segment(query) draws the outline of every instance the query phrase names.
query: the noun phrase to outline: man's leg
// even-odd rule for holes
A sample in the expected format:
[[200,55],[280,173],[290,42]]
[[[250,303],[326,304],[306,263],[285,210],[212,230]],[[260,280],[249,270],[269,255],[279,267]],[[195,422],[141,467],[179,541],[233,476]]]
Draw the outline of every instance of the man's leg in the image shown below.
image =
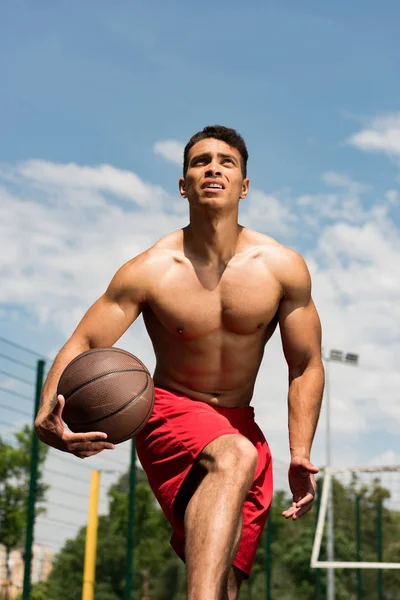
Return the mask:
[[190,500],[185,512],[186,558],[188,589],[188,600],[222,600],[229,572],[239,546],[242,532],[242,505],[252,484],[257,462],[257,451],[250,441],[240,435],[234,434],[222,436],[207,445],[199,457],[198,464],[205,469],[206,474]]
[[236,568],[237,567],[232,566],[228,574],[226,586],[224,591],[223,600],[238,600],[240,588],[242,582],[245,578],[244,574],[241,570]]

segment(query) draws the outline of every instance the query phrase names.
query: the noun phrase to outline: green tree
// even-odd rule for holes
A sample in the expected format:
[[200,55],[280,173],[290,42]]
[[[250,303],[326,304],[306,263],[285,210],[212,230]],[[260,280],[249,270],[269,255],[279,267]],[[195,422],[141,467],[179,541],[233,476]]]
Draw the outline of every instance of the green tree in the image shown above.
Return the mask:
[[[27,424],[22,430],[14,434],[15,440],[15,445],[6,443],[0,438],[0,540],[5,549],[5,570],[7,575],[3,593],[6,598],[8,597],[8,583],[10,579],[9,558],[11,551],[22,546],[25,538],[27,507],[29,490],[32,430]],[[43,483],[43,467],[48,447],[40,443],[37,488],[38,514],[44,510],[40,505],[45,499],[45,494],[48,486]]]
[[[135,546],[132,600],[141,600],[146,597],[156,600],[186,600],[186,578],[184,565],[175,555],[169,544],[170,527],[155,500],[142,469],[137,469],[134,542]],[[316,571],[310,568],[310,559],[316,524],[316,509],[297,522],[287,521],[280,515],[290,502],[289,495],[279,490],[275,495],[271,511],[272,527],[272,600],[312,600],[316,598]],[[119,600],[124,597],[126,548],[127,538],[129,477],[126,473],[110,489],[108,514],[99,518],[98,546],[96,570],[96,600]],[[362,493],[363,513],[363,537],[364,557],[368,560],[376,560],[376,529],[377,501],[388,500],[388,491],[377,481],[362,487],[355,481],[345,484],[334,480],[335,527],[335,555],[338,560],[351,561],[356,559],[355,530],[355,510],[356,496]],[[74,540],[67,541],[55,560],[54,567],[46,586],[34,587],[32,600],[80,600],[81,596],[85,538],[85,528],[82,528]],[[239,600],[260,600],[266,597],[266,532],[264,532],[257,551],[251,579],[243,584]],[[386,502],[382,512],[383,521],[384,559],[400,562],[400,513]],[[336,596],[342,600],[353,600],[356,596],[356,571],[348,569],[336,570]],[[385,600],[396,600],[400,588],[399,573],[393,570],[384,574]],[[372,600],[377,597],[376,571],[364,571],[364,600]],[[326,570],[320,569],[321,598],[326,597]],[[326,539],[322,539],[321,560],[326,559]]]
[[[184,567],[169,545],[170,527],[155,500],[142,469],[137,469],[135,503],[135,511],[133,599],[139,600],[146,594],[153,600],[183,600],[185,588]],[[125,474],[108,491],[109,503],[108,515],[99,517],[96,569],[96,600],[119,600],[124,597],[128,514],[129,476]],[[86,527],[82,528],[74,540],[68,540],[56,558],[47,585],[47,600],[63,600],[66,595],[66,580],[68,584],[68,600],[81,600]]]
[[[47,582],[40,582],[31,588],[30,600],[48,600],[49,596],[48,593],[48,589]],[[16,596],[14,600],[22,600],[22,596],[20,594]]]

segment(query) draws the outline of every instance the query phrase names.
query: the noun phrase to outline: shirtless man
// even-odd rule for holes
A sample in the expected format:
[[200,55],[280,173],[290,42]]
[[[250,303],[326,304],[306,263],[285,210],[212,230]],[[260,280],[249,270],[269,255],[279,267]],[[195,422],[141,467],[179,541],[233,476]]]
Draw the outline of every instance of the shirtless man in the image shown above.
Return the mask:
[[184,177],[179,180],[180,194],[189,201],[190,225],[161,239],[156,244],[121,267],[102,296],[91,307],[56,358],[45,383],[41,405],[36,421],[36,433],[43,442],[83,458],[113,447],[102,433],[75,434],[65,429],[62,419],[64,397],[55,395],[59,377],[70,360],[90,348],[112,346],[142,312],[157,360],[154,376],[156,399],[154,411],[147,425],[136,437],[138,454],[152,488],[174,530],[170,544],[186,563],[189,600],[237,600],[241,581],[249,576],[272,497],[272,468],[268,444],[254,420],[254,408],[249,407],[264,348],[278,323],[289,374],[289,438],[291,457],[288,478],[294,501],[282,516],[296,520],[310,510],[314,499],[316,468],[310,463],[310,451],[320,411],[324,377],[321,355],[321,327],[311,296],[311,283],[307,267],[299,255],[269,237],[238,225],[238,203],[248,194],[249,180],[246,175],[247,151],[244,141],[234,130],[215,125],[193,136],[184,150]]

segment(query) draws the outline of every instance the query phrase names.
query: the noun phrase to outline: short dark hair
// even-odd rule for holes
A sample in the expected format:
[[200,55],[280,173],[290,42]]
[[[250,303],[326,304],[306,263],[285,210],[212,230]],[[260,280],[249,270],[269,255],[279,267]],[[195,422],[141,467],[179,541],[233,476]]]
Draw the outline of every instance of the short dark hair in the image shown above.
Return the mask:
[[213,126],[207,126],[202,130],[193,135],[185,146],[184,153],[183,174],[185,178],[188,168],[189,158],[189,151],[196,143],[202,140],[211,138],[220,140],[225,142],[232,147],[236,148],[239,152],[241,156],[241,163],[243,178],[247,177],[247,169],[248,151],[244,139],[234,129],[225,127],[220,125],[215,125]]

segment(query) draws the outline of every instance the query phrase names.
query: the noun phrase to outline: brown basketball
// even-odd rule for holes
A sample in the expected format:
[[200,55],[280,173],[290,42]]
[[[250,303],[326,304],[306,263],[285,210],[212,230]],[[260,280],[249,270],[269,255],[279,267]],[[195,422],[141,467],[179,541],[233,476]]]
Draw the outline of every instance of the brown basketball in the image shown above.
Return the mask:
[[137,357],[121,349],[112,347],[93,349],[80,354],[68,364],[61,376],[58,386],[57,392],[65,397],[65,405],[62,418],[73,432],[88,432],[99,431],[107,433],[108,441],[118,444],[133,437],[144,427],[150,416],[154,405],[154,385],[149,372],[145,366]]

